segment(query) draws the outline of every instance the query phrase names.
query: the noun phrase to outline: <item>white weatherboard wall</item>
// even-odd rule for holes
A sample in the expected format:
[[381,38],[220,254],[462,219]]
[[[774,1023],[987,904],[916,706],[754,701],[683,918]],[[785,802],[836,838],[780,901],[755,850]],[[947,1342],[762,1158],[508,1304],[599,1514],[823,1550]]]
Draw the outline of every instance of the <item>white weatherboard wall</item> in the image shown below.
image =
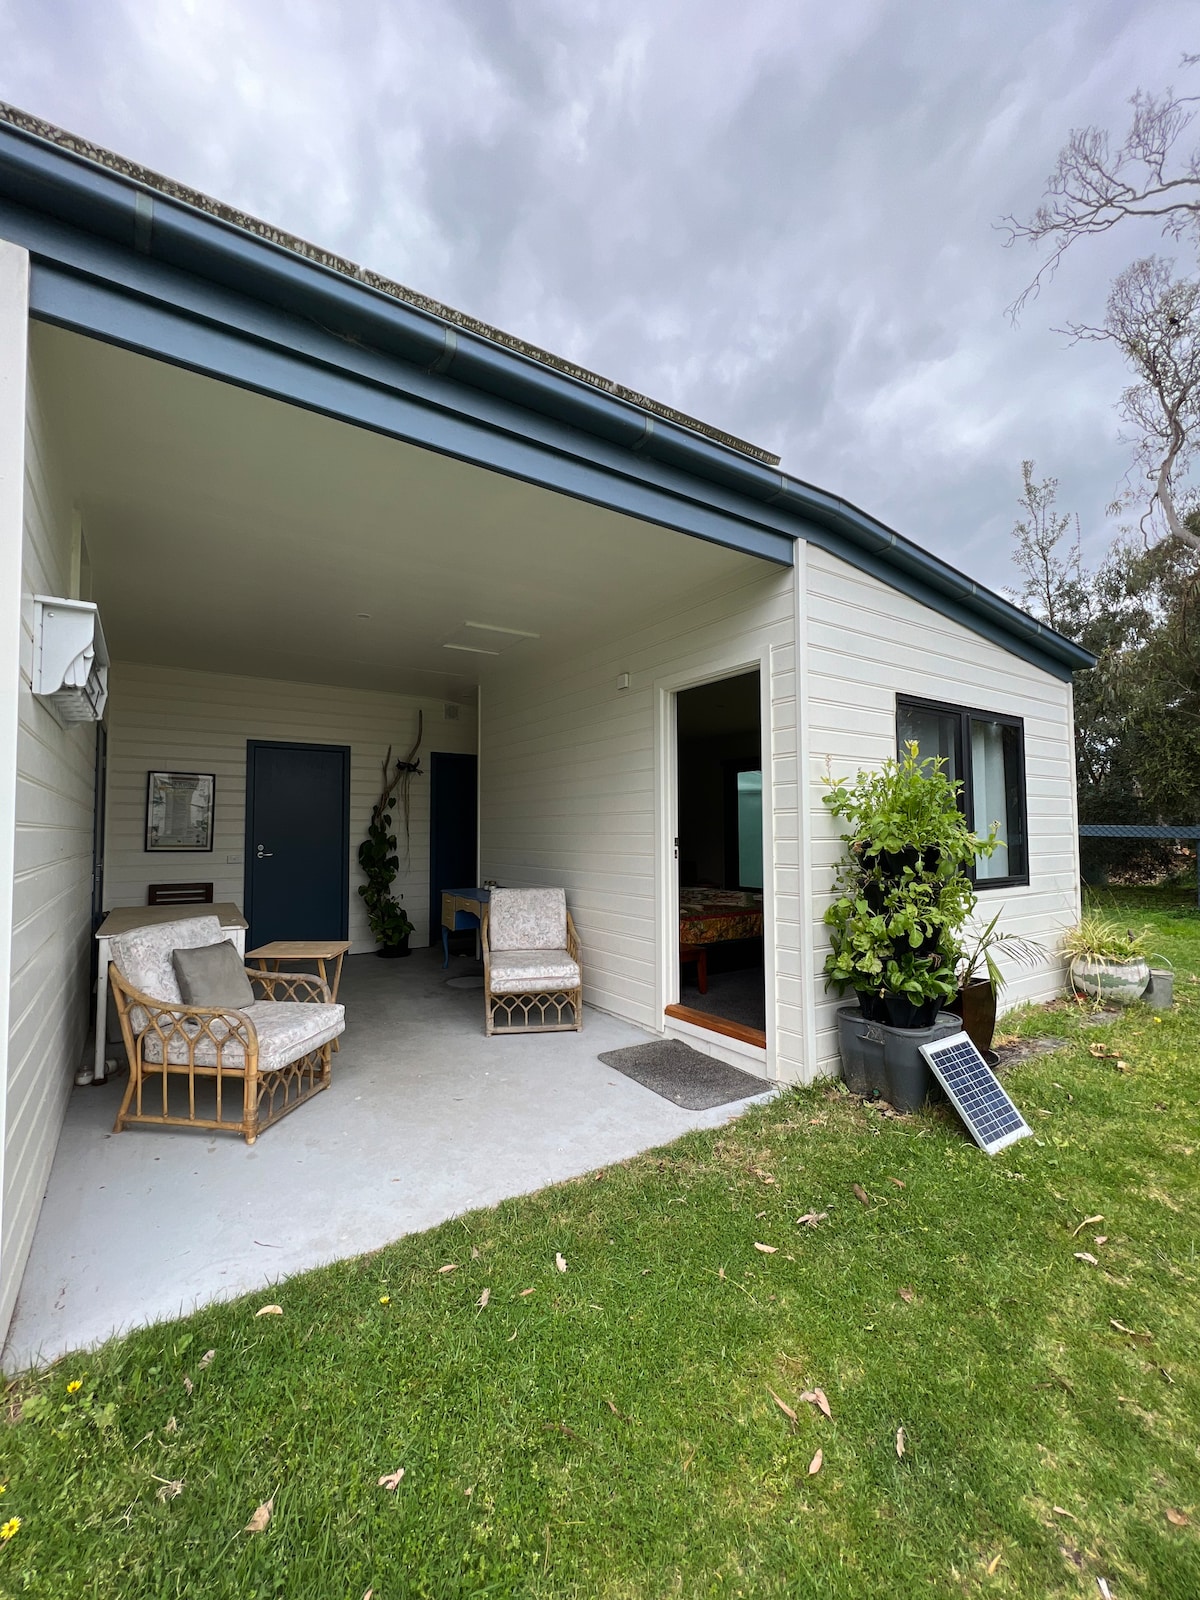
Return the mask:
[[[248,739],[347,745],[351,747],[349,934],[356,952],[375,948],[358,893],[357,850],[381,787],[381,764],[390,743],[393,757],[406,755],[416,735],[418,711],[423,711],[422,774],[412,780],[410,821],[411,857],[406,863],[402,826],[399,830],[401,864],[396,886],[415,925],[414,946],[428,943],[429,752],[473,752],[478,726],[474,707],[460,707],[458,720],[446,720],[443,703],[369,690],[283,682],[123,662],[113,664],[110,693],[104,907],[144,905],[149,882],[214,881],[214,898],[243,904],[246,748]],[[152,769],[209,772],[217,776],[213,853],[146,853],[144,846],[147,775]]]
[[[32,692],[34,593],[72,594],[72,508],[56,462],[53,440],[40,404],[35,371],[29,367],[24,408],[23,493],[15,807],[13,891],[0,1254],[0,1330],[7,1327],[52,1162],[72,1078],[82,1056],[88,1025],[93,802],[96,731],[91,724],[64,729]],[[0,356],[10,330],[0,333]]]
[[[665,733],[662,713],[666,692],[758,665],[763,675],[763,768],[771,774],[773,813],[768,835],[771,871],[765,889],[768,965],[768,1072],[789,1081],[802,1076],[799,957],[794,574],[747,559],[744,580],[681,604],[664,599],[663,616],[654,625],[577,658],[513,665],[483,688],[481,724],[481,864],[484,874],[510,886],[564,885],[581,940],[587,1002],[653,1031],[663,1032],[664,973],[676,959],[677,933],[670,934],[664,889],[675,862],[667,863],[660,802]],[[630,673],[629,690],[616,689],[617,674]],[[772,985],[777,989],[777,1012],[770,1005]]]
[[1039,969],[1015,973],[1001,995],[1002,1005],[1050,998],[1063,987],[1062,965],[1055,952],[1062,930],[1078,919],[1080,902],[1071,686],[810,544],[805,559],[810,824],[813,842],[813,936],[817,1001],[817,1063],[824,1071],[837,1072],[836,995],[825,993],[821,971],[828,944],[822,920],[842,848],[837,823],[822,803],[824,776],[851,776],[896,754],[896,695],[905,694],[1024,719],[1030,885],[981,892],[978,913],[985,922],[1002,909],[1001,927],[1039,941],[1051,956]]

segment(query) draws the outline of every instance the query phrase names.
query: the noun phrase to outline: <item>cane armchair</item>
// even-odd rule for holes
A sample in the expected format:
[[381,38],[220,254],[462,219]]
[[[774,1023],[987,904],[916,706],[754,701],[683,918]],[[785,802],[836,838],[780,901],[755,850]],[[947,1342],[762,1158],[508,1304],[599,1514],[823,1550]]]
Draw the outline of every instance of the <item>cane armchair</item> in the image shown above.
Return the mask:
[[486,1033],[576,1031],[582,1028],[582,970],[578,937],[561,888],[493,889],[482,916],[480,933],[484,967]]
[[221,943],[223,932],[216,916],[143,926],[112,938],[109,977],[129,1063],[129,1080],[113,1130],[117,1133],[134,1123],[240,1132],[250,1145],[265,1128],[330,1085],[332,1041],[344,1031],[344,1006],[331,1003],[328,985],[316,976],[244,969],[254,995],[253,1002],[233,1007],[184,1004],[171,953]]

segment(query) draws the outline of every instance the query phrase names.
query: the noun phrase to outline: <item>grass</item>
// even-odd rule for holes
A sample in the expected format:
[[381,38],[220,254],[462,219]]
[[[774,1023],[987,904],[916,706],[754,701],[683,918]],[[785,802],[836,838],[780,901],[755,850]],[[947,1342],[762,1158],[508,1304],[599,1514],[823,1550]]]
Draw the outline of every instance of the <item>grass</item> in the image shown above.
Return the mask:
[[[0,1465],[0,1517],[20,1516],[20,1530],[0,1547],[0,1593],[43,1596],[350,1597],[533,1596],[1096,1597],[1103,1577],[1115,1599],[1200,1596],[1200,1298],[1197,1293],[1196,1171],[1200,1104],[1200,918],[1144,900],[1131,906],[1176,966],[1179,1005],[1161,1021],[1140,1007],[1101,1029],[1074,1007],[1016,1016],[1012,1032],[1063,1034],[1067,1048],[1014,1066],[1007,1081],[1037,1135],[989,1161],[945,1114],[891,1118],[827,1086],[790,1094],[722,1129],[430,1232],[11,1381]],[[256,1507],[274,1497],[266,1531],[242,1532]],[[801,1396],[820,1387],[833,1417]],[[403,1466],[394,1492],[376,1481]]]

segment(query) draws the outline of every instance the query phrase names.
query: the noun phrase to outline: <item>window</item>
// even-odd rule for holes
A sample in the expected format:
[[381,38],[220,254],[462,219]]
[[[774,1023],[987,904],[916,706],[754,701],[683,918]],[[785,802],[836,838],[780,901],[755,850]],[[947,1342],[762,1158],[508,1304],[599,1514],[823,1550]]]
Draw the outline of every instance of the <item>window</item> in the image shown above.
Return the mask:
[[942,756],[949,779],[960,783],[959,800],[968,824],[976,833],[985,834],[995,823],[1000,844],[990,857],[977,857],[973,875],[977,888],[1005,887],[1029,883],[1026,819],[1023,725],[1021,719],[897,696],[897,732],[899,748],[915,741],[922,759]]
[[762,774],[759,759],[734,759],[725,762],[725,827],[726,887],[760,891],[763,887],[763,855]]

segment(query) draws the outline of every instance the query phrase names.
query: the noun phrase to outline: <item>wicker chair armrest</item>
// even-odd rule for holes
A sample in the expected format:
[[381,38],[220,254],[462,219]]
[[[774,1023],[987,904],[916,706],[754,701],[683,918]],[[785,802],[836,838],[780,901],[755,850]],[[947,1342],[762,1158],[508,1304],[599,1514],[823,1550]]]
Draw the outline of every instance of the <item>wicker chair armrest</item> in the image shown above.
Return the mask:
[[579,941],[571,913],[568,911],[566,916],[567,941],[566,945],[568,956],[578,964],[580,960],[580,952]]
[[[312,1001],[319,1003],[330,1003],[332,998],[328,983],[315,974],[301,973],[266,972],[246,966],[245,970],[253,985],[259,985],[265,992],[263,998],[270,1000]],[[281,997],[272,992],[277,985],[284,985],[285,992]]]
[[481,909],[479,932],[480,946],[484,969],[485,988],[490,987],[490,960],[489,923],[489,907],[485,902]]
[[110,985],[114,990],[119,1010],[127,1013],[134,1007],[139,1007],[146,1012],[148,1019],[146,1027],[141,1030],[132,1030],[135,1038],[152,1030],[156,1016],[168,1017],[174,1022],[191,1018],[203,1023],[219,1020],[227,1024],[231,1035],[247,1043],[257,1044],[257,1032],[252,1019],[243,1012],[234,1008],[192,1006],[182,1002],[165,1001],[145,994],[127,982],[113,962],[109,969]]

